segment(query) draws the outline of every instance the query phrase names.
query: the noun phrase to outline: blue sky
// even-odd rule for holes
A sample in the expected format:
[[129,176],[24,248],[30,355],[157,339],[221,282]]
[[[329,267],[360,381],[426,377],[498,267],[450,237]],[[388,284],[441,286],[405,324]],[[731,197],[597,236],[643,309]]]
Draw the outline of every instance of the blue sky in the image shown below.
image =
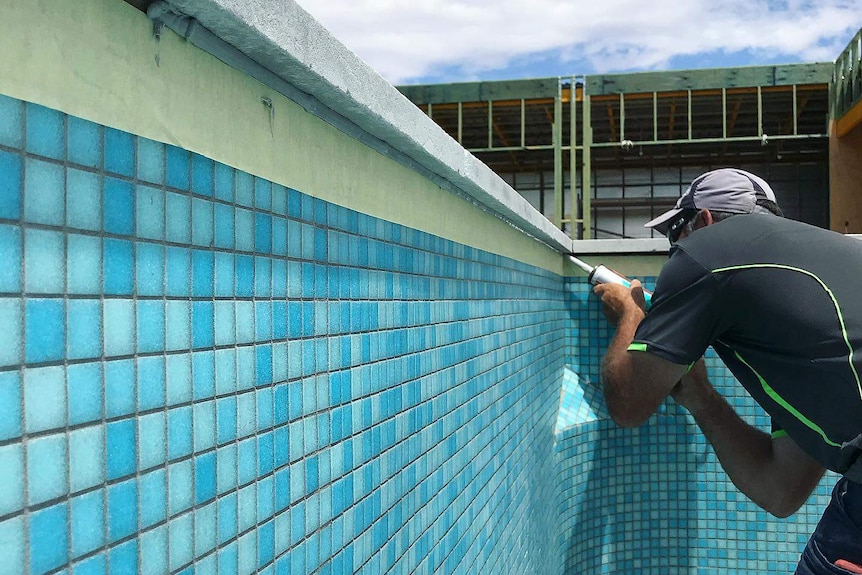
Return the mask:
[[299,0],[299,4],[321,22],[333,35],[393,84],[437,83],[605,73],[833,61],[862,26],[862,8],[857,0],[440,0]]

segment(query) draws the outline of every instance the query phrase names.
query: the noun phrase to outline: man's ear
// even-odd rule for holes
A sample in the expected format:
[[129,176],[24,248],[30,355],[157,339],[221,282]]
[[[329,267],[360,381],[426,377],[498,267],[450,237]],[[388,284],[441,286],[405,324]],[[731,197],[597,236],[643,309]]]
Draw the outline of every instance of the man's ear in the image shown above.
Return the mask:
[[704,208],[700,210],[700,212],[698,215],[698,219],[700,219],[703,227],[711,225],[714,223],[714,219],[709,209]]

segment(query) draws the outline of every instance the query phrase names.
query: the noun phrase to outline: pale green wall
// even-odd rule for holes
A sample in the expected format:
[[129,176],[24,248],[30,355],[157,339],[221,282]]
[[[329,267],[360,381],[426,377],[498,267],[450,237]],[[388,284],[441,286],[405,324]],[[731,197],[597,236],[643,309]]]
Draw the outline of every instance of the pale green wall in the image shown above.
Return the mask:
[[[163,142],[173,144],[303,192],[358,211],[563,274],[565,260],[557,252],[517,231],[506,223],[443,190],[415,172],[357,142],[270,89],[189,44],[167,29],[156,42],[147,16],[120,0],[4,0],[0,22],[0,92]],[[269,110],[261,102],[262,97],[272,98],[275,113],[271,123]]]

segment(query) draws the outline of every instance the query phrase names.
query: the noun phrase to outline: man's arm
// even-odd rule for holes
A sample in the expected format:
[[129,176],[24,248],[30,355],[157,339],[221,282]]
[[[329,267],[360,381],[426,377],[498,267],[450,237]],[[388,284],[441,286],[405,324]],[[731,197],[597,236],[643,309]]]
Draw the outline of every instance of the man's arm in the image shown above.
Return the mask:
[[788,437],[773,438],[744,422],[709,383],[703,360],[699,360],[690,371],[650,353],[628,350],[637,329],[644,317],[642,293],[639,282],[634,281],[631,289],[609,284],[597,285],[594,291],[602,298],[603,309],[608,320],[618,328],[603,361],[602,379],[608,410],[616,423],[625,427],[639,426],[655,411],[669,393],[689,410],[714,449],[724,469],[734,484],[748,497],[765,510],[779,517],[789,516],[805,502],[823,475],[824,469],[806,454]]
[[594,290],[602,299],[604,313],[610,322],[616,324],[617,330],[605,355],[602,367],[602,380],[607,407],[613,420],[622,427],[635,427],[640,425],[654,413],[686,371],[686,366],[674,364],[653,354],[637,351],[628,351],[638,326],[645,316],[642,287],[638,281],[634,279],[631,289],[612,284],[599,284]]
[[787,517],[796,511],[807,499],[822,477],[825,469],[804,452],[787,436],[772,439],[769,435],[749,425],[741,419],[721,395],[717,393],[708,380],[703,360],[699,360],[691,370],[672,391],[673,397],[691,412],[700,428],[713,447],[722,466],[736,487],[760,507],[778,517]]

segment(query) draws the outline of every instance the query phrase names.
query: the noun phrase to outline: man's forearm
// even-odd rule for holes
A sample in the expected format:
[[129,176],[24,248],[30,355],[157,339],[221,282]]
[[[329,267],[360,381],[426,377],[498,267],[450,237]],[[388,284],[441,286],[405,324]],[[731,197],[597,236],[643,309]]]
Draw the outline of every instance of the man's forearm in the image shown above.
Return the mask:
[[633,339],[638,326],[643,319],[644,315],[643,310],[633,307],[624,311],[617,324],[617,328],[605,355],[602,366],[602,380],[607,406],[612,417],[617,424],[625,427],[629,427],[641,424],[639,418],[633,418],[628,414],[629,408],[639,403],[636,390],[632,388],[636,383],[636,377],[626,356],[627,350]]
[[615,334],[606,353],[605,360],[613,361],[626,352],[633,340],[638,327],[645,316],[644,311],[634,306],[627,308],[621,316],[618,322]]
[[713,447],[722,466],[732,481],[745,495],[762,508],[779,517],[785,517],[796,511],[805,501],[822,474],[817,465],[800,454],[793,453],[793,458],[782,457],[776,451],[772,436],[751,426],[742,420],[722,396],[707,383],[698,387],[697,398],[686,405],[700,428]]
[[685,367],[677,365],[650,353],[627,351],[641,322],[645,317],[643,293],[639,283],[634,280],[631,289],[616,284],[599,284],[594,291],[601,296],[605,315],[617,328],[605,356],[602,367],[602,384],[609,413],[617,424],[624,427],[632,427],[640,425],[656,410],[685,371]]
[[770,492],[775,490],[775,486],[769,472],[768,462],[772,458],[771,437],[765,433],[750,426],[741,419],[725,400],[710,386],[700,397],[697,405],[689,408],[698,425],[712,446],[722,466],[734,484],[753,501],[765,509],[770,510]]

